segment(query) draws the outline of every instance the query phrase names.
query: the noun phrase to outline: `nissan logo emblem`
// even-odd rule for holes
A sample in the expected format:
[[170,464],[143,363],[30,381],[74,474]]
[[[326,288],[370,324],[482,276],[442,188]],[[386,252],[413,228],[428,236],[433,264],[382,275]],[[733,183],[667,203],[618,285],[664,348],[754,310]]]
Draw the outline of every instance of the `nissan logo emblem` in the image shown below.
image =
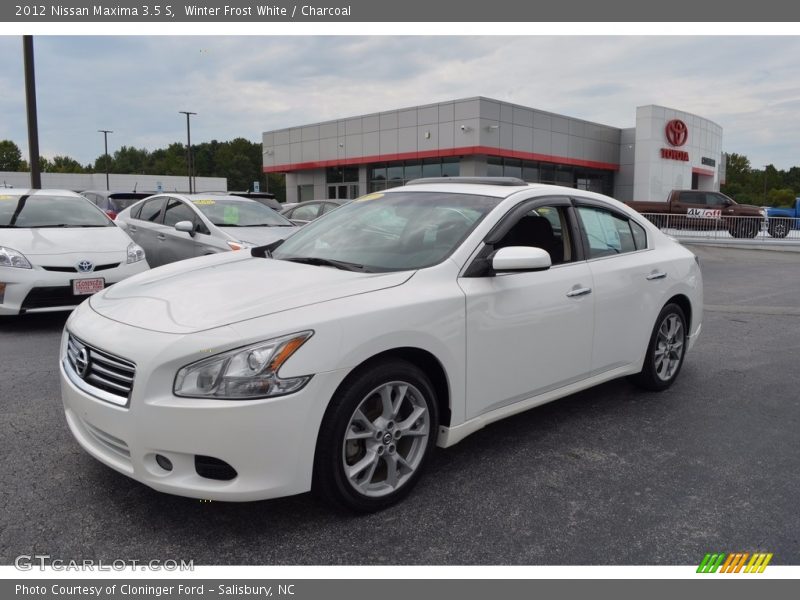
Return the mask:
[[83,259],[77,265],[77,271],[82,273],[91,272],[94,268],[94,264],[91,260]]
[[673,119],[666,124],[665,131],[666,138],[670,145],[677,147],[684,145],[686,143],[688,135],[688,127],[681,119]]
[[78,374],[81,378],[85,378],[87,374],[89,366],[89,354],[86,347],[82,347],[78,352],[75,361],[75,366]]

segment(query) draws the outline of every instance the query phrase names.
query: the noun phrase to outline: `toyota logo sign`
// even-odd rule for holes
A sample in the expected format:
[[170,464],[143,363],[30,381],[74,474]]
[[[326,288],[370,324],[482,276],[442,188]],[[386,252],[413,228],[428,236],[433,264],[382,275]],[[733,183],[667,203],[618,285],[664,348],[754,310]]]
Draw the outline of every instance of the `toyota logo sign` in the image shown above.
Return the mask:
[[666,138],[670,145],[677,147],[684,145],[686,143],[688,135],[688,127],[681,119],[672,119],[666,125],[665,130]]
[[82,259],[77,265],[77,271],[83,273],[90,272],[94,269],[94,265],[92,261],[86,259]]

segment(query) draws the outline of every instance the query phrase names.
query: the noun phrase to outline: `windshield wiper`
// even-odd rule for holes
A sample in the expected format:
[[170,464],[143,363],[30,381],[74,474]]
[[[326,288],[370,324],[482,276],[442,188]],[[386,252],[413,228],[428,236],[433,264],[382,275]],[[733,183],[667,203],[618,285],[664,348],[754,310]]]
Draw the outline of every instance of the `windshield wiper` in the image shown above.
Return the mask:
[[319,266],[330,266],[341,270],[366,272],[367,270],[363,265],[342,261],[333,260],[320,257],[290,257],[281,259],[286,261]]

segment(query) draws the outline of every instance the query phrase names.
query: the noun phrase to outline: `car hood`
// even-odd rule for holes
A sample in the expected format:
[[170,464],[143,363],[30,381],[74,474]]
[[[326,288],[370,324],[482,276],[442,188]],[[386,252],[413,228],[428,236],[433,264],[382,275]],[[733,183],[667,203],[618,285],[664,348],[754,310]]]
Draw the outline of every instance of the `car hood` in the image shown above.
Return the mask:
[[280,239],[285,239],[297,230],[297,227],[283,226],[276,226],[272,227],[218,227],[218,229],[237,241],[241,241],[256,246],[269,244]]
[[90,304],[95,311],[106,317],[135,327],[168,333],[182,334],[193,333],[297,308],[401,285],[413,275],[413,271],[368,274],[270,259],[252,258],[246,250],[220,254],[173,263],[124,280],[91,297]]
[[0,230],[0,244],[14,249],[27,256],[72,254],[79,253],[88,255],[110,252],[125,252],[131,241],[125,232],[114,225],[113,227],[69,228],[32,228],[28,229],[6,228]]

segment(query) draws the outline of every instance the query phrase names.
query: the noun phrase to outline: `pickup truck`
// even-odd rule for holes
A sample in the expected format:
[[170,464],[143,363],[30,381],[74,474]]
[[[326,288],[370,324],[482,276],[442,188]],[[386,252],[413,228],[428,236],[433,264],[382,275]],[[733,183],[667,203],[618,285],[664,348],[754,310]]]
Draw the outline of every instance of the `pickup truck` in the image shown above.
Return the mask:
[[695,190],[672,190],[666,202],[645,202],[633,201],[627,202],[628,206],[641,213],[651,214],[648,218],[658,226],[665,226],[689,229],[726,229],[735,238],[752,238],[757,235],[766,216],[766,210],[756,206],[738,204],[730,198],[718,192]]
[[794,207],[786,208],[777,208],[771,207],[767,209],[768,227],[768,231],[771,236],[775,238],[783,238],[787,236],[791,229],[800,229],[800,198],[796,198]]

